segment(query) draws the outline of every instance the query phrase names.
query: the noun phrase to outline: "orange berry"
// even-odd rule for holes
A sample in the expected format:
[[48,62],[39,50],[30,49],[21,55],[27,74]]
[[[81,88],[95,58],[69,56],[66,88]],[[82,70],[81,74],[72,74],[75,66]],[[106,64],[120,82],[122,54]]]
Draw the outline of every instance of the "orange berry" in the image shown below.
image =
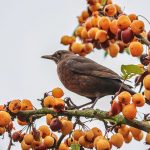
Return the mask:
[[133,137],[137,137],[142,131],[140,129],[132,127],[129,128],[129,129],[133,136]]
[[132,31],[133,31],[134,34],[139,34],[143,32],[144,30],[144,25],[143,21],[138,20],[134,20],[131,24],[130,26]]
[[110,31],[115,35],[116,35],[118,30],[117,21],[115,18],[114,20],[112,20],[109,24]]
[[58,150],[69,150],[69,148],[66,144],[62,143],[59,145],[59,146]]
[[147,67],[147,70],[150,74],[150,62]]
[[104,11],[105,15],[110,16],[110,17],[116,15],[117,11],[117,10],[114,4],[109,4],[104,7]]
[[85,43],[84,46],[83,51],[87,54],[89,54],[94,48],[92,43]]
[[144,93],[144,95],[147,100],[150,101],[150,90],[146,90],[145,88]]
[[5,111],[5,106],[4,105],[0,105],[0,111]]
[[110,139],[110,143],[114,145],[115,147],[119,148],[123,145],[124,139],[122,135],[123,134],[117,133],[113,135],[112,135]]
[[41,139],[37,141],[35,140],[34,139],[31,146],[33,149],[37,149],[42,143],[42,139]]
[[26,99],[25,99],[21,101],[21,110],[32,110],[33,108],[33,106],[30,100]]
[[54,88],[52,91],[52,96],[56,98],[61,98],[64,94],[63,90],[60,88]]
[[130,19],[132,23],[134,20],[137,20],[137,15],[135,14],[129,14],[128,16]]
[[102,136],[102,132],[99,128],[95,127],[94,127],[90,130],[92,130],[94,134],[94,138],[96,138],[98,136]]
[[22,126],[29,124],[25,121],[21,121],[21,120],[17,118],[17,123]]
[[130,134],[128,134],[128,135],[124,137],[125,144],[126,143],[130,143],[132,139],[132,135]]
[[93,16],[92,15],[91,20],[92,27],[98,27],[98,23],[99,23],[101,17],[99,16]]
[[108,140],[104,139],[99,139],[96,144],[96,150],[110,150],[110,144]]
[[19,100],[12,100],[9,104],[8,109],[9,107],[9,110],[13,113],[18,113],[20,111],[21,107],[21,101]]
[[150,144],[150,133],[147,133],[145,138],[146,144]]
[[149,74],[145,76],[143,82],[143,84],[146,90],[150,90],[150,74]]
[[122,112],[125,118],[131,120],[135,118],[136,116],[137,110],[135,104],[127,104],[129,105],[125,105],[123,108]]
[[84,28],[81,33],[81,38],[84,39],[88,39],[88,33],[86,28]]
[[85,132],[85,136],[84,136],[86,141],[91,142],[95,141],[94,140],[94,134],[92,130],[87,131]]
[[101,6],[100,3],[95,3],[97,4],[91,5],[89,7],[90,11],[93,12],[99,10],[100,6]]
[[102,43],[106,41],[108,37],[107,32],[103,30],[100,30],[96,32],[95,39],[97,40],[101,43]]
[[128,105],[126,104],[130,104],[131,98],[131,94],[129,92],[125,91],[121,92],[118,96],[118,101],[123,104]]
[[78,144],[78,141],[77,141],[72,138],[67,138],[64,143],[69,147],[73,144]]
[[142,140],[144,135],[142,131],[139,135],[135,136],[134,137],[135,140],[140,141]]
[[78,141],[80,137],[85,135],[85,134],[82,130],[78,129],[74,131],[73,130],[72,136],[74,139],[74,140]]
[[114,5],[116,8],[118,14],[121,14],[122,12],[121,8],[118,4],[114,4]]
[[128,136],[130,131],[128,127],[126,126],[122,126],[118,129],[118,133],[122,134],[124,136],[122,137],[127,137]]
[[55,100],[53,96],[47,96],[46,98],[45,96],[43,103],[44,107],[46,107],[50,108],[54,106]]
[[52,133],[51,134],[50,136],[54,138],[55,142],[59,141],[58,140],[58,136],[56,134]]
[[117,103],[114,99],[113,102],[111,105],[111,110],[109,112],[109,116],[114,116],[118,114],[122,111],[122,104],[118,102]]
[[92,25],[91,18],[89,20],[88,18],[84,24],[85,27],[87,31],[93,27]]
[[65,103],[63,99],[59,98],[55,98],[55,102],[53,106],[53,107],[56,112],[60,112],[64,110],[65,106]]
[[47,114],[46,117],[46,121],[47,125],[50,125],[52,118],[53,120],[53,115],[49,114]]
[[118,27],[123,30],[128,28],[131,24],[131,21],[128,16],[124,15],[120,15],[122,16],[119,16],[117,23]]
[[10,114],[5,111],[0,111],[0,127],[5,127],[11,122],[11,118]]
[[88,34],[89,38],[94,39],[95,39],[95,37],[97,33],[99,30],[98,28],[95,27],[91,28],[88,32]]
[[81,16],[79,16],[77,17],[79,24],[82,24],[84,21],[83,17]]
[[75,37],[73,36],[69,36],[65,35],[61,37],[61,43],[65,45],[68,45],[73,43],[74,41],[75,43]]
[[89,17],[89,14],[87,10],[84,11],[83,10],[81,15],[84,21],[85,20]]
[[108,30],[110,26],[110,19],[107,17],[104,16],[100,18],[98,23],[98,27],[103,30]]
[[50,128],[49,127],[45,125],[42,125],[38,128],[39,132],[40,130],[42,134],[42,138],[46,138],[45,137],[50,135]]
[[136,41],[135,42],[131,42],[129,46],[129,48],[130,52],[133,57],[138,57],[142,55],[143,51],[143,46],[140,42]]
[[119,52],[120,49],[117,43],[110,43],[109,47],[108,48],[108,52],[111,57],[116,57]]
[[25,134],[23,139],[25,143],[25,144],[30,145],[31,145],[34,139],[33,135],[31,134],[26,134],[26,136]]
[[132,98],[133,103],[138,107],[140,107],[144,106],[145,102],[145,98],[144,97],[141,93],[137,93],[133,95]]
[[74,42],[71,46],[71,51],[76,54],[79,54],[83,49],[83,44],[82,43],[78,43]]
[[4,134],[6,130],[6,128],[2,127],[0,127],[0,136]]
[[75,35],[80,37],[81,35],[82,30],[86,27],[80,26],[78,26],[75,31]]
[[55,142],[53,137],[49,136],[46,136],[44,139],[44,145],[47,147],[45,148],[50,148],[54,145],[54,141]]
[[98,140],[103,139],[107,140],[106,139],[104,136],[100,135],[101,136],[97,136],[94,140],[94,146],[96,149],[96,145],[98,141]]
[[81,136],[78,141],[79,141],[79,144],[84,147],[86,147],[87,144],[88,146],[88,142],[86,141],[84,136]]
[[62,126],[61,131],[63,135],[66,135],[70,133],[73,129],[73,123],[71,121],[63,120],[62,121]]
[[26,144],[24,141],[24,139],[21,143],[21,146],[22,150],[30,150],[31,148],[31,146]]

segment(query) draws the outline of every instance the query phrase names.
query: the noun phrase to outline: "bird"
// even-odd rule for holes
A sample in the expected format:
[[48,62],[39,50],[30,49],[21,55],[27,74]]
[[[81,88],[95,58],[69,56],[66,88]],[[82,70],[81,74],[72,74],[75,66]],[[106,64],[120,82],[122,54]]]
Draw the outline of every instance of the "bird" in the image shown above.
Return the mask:
[[86,105],[91,104],[92,104],[91,108],[93,108],[98,100],[103,97],[109,95],[115,95],[119,90],[121,87],[121,91],[127,91],[132,94],[136,93],[127,85],[123,83],[121,77],[116,73],[110,69],[102,65],[101,65],[94,61],[88,58],[74,54],[73,52],[66,50],[59,50],[54,53],[55,54],[49,55],[45,55],[41,57],[43,58],[51,60],[52,60],[56,63],[57,67],[57,73],[60,80],[65,87],[69,90],[79,95],[86,97],[92,101]]

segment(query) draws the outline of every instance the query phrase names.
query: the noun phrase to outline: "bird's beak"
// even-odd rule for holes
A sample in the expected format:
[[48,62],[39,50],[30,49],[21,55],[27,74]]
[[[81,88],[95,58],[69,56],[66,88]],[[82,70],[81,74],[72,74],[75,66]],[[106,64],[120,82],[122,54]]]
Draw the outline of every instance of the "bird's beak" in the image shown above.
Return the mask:
[[54,60],[53,56],[51,55],[43,55],[45,56],[41,56],[41,58],[47,59]]

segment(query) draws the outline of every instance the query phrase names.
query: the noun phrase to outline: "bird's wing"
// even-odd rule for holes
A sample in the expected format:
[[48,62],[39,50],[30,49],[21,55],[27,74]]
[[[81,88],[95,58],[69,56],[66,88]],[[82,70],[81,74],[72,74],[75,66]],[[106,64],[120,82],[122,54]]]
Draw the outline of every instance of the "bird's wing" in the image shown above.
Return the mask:
[[90,59],[84,57],[78,56],[77,56],[70,59],[67,61],[67,65],[69,66],[69,69],[73,72],[81,74],[93,76],[103,78],[113,79],[117,80],[121,80],[120,76],[113,71],[97,63]]

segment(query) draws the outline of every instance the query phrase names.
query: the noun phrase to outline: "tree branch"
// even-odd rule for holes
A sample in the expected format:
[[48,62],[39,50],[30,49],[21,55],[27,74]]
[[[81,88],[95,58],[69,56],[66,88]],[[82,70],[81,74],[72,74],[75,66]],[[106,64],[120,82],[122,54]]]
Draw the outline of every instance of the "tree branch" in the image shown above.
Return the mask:
[[74,109],[76,110],[65,110],[64,112],[58,113],[54,112],[53,109],[44,108],[36,110],[21,111],[16,115],[22,115],[27,117],[27,118],[33,115],[42,114],[51,114],[57,116],[58,116],[79,117],[96,118],[102,121],[106,119],[109,119],[113,121],[111,122],[114,122],[119,125],[124,124],[137,128],[146,132],[150,132],[150,126],[147,122],[143,121],[139,121],[135,119],[134,120],[130,120],[126,119],[121,115],[111,116],[108,115],[108,112],[96,109],[97,110],[90,109],[80,110]]

